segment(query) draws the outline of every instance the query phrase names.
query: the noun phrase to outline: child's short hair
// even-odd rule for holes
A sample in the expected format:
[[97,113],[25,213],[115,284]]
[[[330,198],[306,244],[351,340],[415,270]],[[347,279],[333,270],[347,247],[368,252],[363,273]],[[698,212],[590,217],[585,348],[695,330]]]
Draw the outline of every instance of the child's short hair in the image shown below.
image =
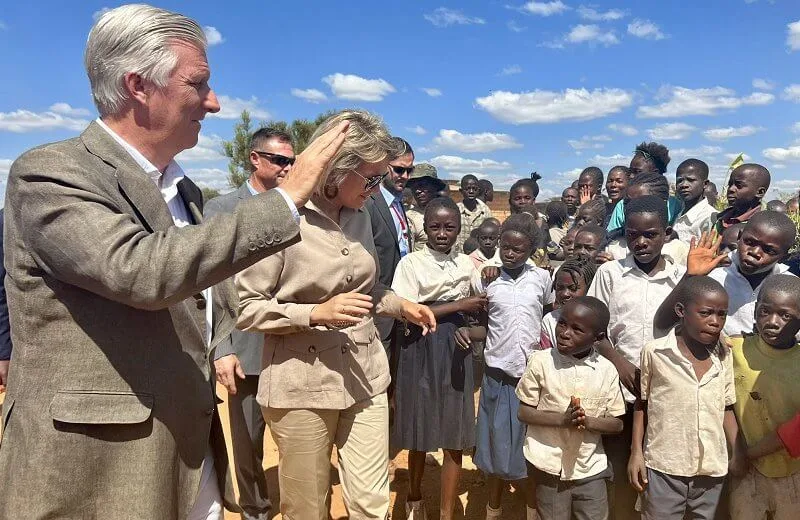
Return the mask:
[[490,226],[500,228],[500,224],[498,220],[494,217],[490,217],[483,220],[475,230],[479,230]]
[[659,173],[664,174],[667,170],[667,166],[670,162],[669,151],[665,146],[655,142],[645,143],[647,142],[643,142],[635,148],[634,155],[642,155],[647,160],[653,163]]
[[467,174],[462,177],[460,183],[463,185],[466,181],[471,180],[478,182],[478,177],[472,174]]
[[757,301],[761,303],[763,295],[770,293],[787,294],[797,299],[800,299],[800,278],[789,274],[782,273],[770,275],[765,279],[757,296]]
[[781,235],[786,237],[786,253],[791,248],[795,241],[797,230],[795,224],[787,214],[774,211],[769,211],[765,210],[759,212],[752,216],[744,226],[743,231],[756,226],[765,226],[779,231]]
[[541,231],[533,216],[527,213],[518,213],[508,217],[501,227],[501,235],[508,231],[512,231],[520,233],[530,240],[532,248],[535,249],[539,244]]
[[522,187],[526,187],[530,189],[532,193],[534,200],[538,195],[540,190],[538,184],[535,180],[528,178],[524,178],[518,180],[513,184],[509,190],[509,197],[516,190]]
[[734,176],[738,172],[746,170],[752,175],[755,182],[759,187],[769,188],[771,181],[771,176],[769,170],[762,165],[754,163],[747,163],[741,165],[734,169],[729,178],[728,182],[728,186],[730,186],[734,180]]
[[580,173],[579,178],[584,175],[589,176],[592,180],[598,187],[602,186],[604,181],[604,177],[603,173],[601,169],[595,166],[589,166]]
[[592,324],[594,332],[598,334],[605,332],[607,330],[610,319],[610,314],[606,305],[600,300],[594,297],[588,296],[580,296],[569,300],[565,306],[566,307],[571,305],[574,306],[580,305],[588,308],[595,319],[594,323]]
[[560,273],[565,273],[570,275],[574,283],[580,279],[584,281],[587,288],[590,286],[597,271],[597,266],[594,260],[586,255],[579,255],[567,258],[561,265],[554,276],[553,286],[555,286],[555,280]]
[[463,244],[463,253],[467,255],[472,253],[479,248],[479,243],[477,239],[473,237],[469,237]]
[[579,229],[578,233],[589,233],[599,238],[599,241],[601,244],[606,240],[607,230],[601,226],[594,224],[587,224]]
[[545,211],[547,218],[547,222],[550,227],[562,227],[567,220],[568,216],[568,209],[565,203],[559,200],[548,202]]
[[441,209],[446,209],[455,213],[460,227],[461,221],[461,217],[459,209],[455,202],[451,199],[447,197],[437,197],[429,202],[425,209],[424,216],[424,220],[425,224],[433,213]]
[[606,212],[607,211],[605,201],[601,198],[594,198],[579,206],[579,211],[582,210],[587,212],[592,219],[598,222],[605,222]]
[[628,221],[630,216],[636,214],[650,213],[658,216],[665,228],[668,227],[668,220],[667,209],[665,201],[658,197],[653,195],[647,195],[642,197],[637,198],[626,201],[624,209],[625,220]]
[[669,199],[670,193],[669,183],[664,175],[651,172],[643,172],[632,179],[629,184],[629,188],[639,185],[647,187],[650,194],[658,197],[665,201]]
[[787,212],[787,206],[783,201],[775,199],[770,201],[766,205],[766,209],[770,211],[775,211],[785,213]]
[[695,158],[689,158],[691,159],[684,160],[677,168],[676,172],[679,172],[684,169],[689,168],[696,170],[701,178],[704,180],[708,179],[709,172],[709,168],[707,164],[703,161]]

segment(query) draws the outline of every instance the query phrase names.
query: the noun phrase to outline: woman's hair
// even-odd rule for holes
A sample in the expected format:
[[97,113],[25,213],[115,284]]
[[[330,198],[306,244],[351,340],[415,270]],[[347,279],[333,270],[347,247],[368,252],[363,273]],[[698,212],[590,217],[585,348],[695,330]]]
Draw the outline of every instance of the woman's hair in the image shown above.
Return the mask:
[[669,200],[670,190],[668,180],[664,175],[651,172],[645,172],[636,176],[630,180],[628,188],[638,185],[646,186],[650,194],[658,197],[665,201]]
[[509,190],[509,197],[511,197],[511,193],[518,189],[522,187],[526,187],[530,189],[532,193],[534,200],[538,195],[540,190],[537,182],[533,179],[524,178],[518,180],[513,184]]
[[614,172],[618,170],[622,172],[624,175],[626,179],[630,176],[630,168],[627,166],[622,165],[618,165],[611,168],[608,173],[609,176]]
[[597,270],[597,266],[594,259],[586,255],[575,255],[567,258],[561,265],[557,271],[553,279],[553,288],[555,288],[555,281],[558,275],[563,272],[569,275],[575,284],[579,279],[584,281],[587,288],[590,286]]
[[539,245],[541,236],[541,231],[533,216],[527,213],[518,213],[508,217],[501,227],[501,235],[508,231],[518,232],[530,240],[532,250],[536,250]]
[[461,223],[461,216],[460,211],[456,203],[452,199],[445,197],[437,197],[429,202],[425,209],[424,216],[425,225],[433,213],[441,209],[445,209],[453,212],[460,227]]
[[568,218],[568,212],[566,204],[558,200],[556,201],[552,201],[547,204],[545,211],[547,218],[547,223],[549,227],[554,227],[558,228],[562,227]]
[[162,9],[140,4],[131,4],[112,9],[101,16],[90,30],[84,57],[84,62],[91,86],[93,99],[101,117],[119,114],[128,96],[124,83],[125,74],[132,72],[162,88],[166,86],[170,75],[178,63],[178,57],[174,47],[176,41],[186,42],[205,52],[207,41],[202,29],[195,21],[185,16]]
[[664,200],[657,196],[653,195],[647,195],[645,196],[636,198],[626,201],[624,209],[624,213],[625,221],[628,221],[629,217],[634,214],[639,214],[648,213],[657,215],[665,228],[669,226],[668,221],[667,206]]
[[641,155],[647,160],[653,163],[659,173],[664,174],[667,170],[667,166],[670,162],[669,151],[665,146],[655,142],[645,143],[647,142],[643,142],[635,148],[634,156]]
[[401,142],[392,137],[382,120],[377,116],[367,111],[356,109],[346,109],[335,114],[320,124],[311,137],[309,143],[313,142],[327,131],[337,126],[343,121],[349,121],[350,125],[347,130],[345,139],[341,147],[331,160],[327,169],[323,174],[316,191],[318,195],[324,196],[324,186],[329,185],[336,185],[351,171],[356,169],[364,163],[377,163],[387,159],[392,160],[404,153],[405,149]]
[[594,220],[600,224],[604,224],[607,212],[605,201],[601,198],[594,198],[579,206],[578,211],[586,211]]

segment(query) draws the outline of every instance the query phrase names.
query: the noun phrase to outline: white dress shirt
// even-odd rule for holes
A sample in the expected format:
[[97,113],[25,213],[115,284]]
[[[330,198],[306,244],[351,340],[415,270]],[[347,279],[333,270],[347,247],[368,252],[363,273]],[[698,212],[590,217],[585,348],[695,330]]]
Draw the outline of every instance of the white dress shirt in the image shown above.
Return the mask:
[[702,234],[712,230],[716,220],[717,211],[703,196],[694,206],[685,213],[679,215],[673,225],[673,229],[678,236],[678,239],[688,244],[690,243],[692,236],[699,240]]
[[396,232],[396,236],[401,258],[405,256],[411,251],[410,246],[410,227],[402,205],[402,196],[397,196],[393,194],[381,184],[380,189],[381,194],[386,202],[395,225]]

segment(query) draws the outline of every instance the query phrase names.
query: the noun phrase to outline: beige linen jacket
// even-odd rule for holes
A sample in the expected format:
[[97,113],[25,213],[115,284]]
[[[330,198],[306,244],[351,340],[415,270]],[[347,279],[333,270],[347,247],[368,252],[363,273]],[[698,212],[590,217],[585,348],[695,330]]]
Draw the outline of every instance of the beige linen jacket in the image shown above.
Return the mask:
[[[298,240],[298,226],[279,192],[244,200],[235,213],[216,216],[199,225],[176,228],[160,190],[119,144],[95,122],[79,137],[37,148],[23,154],[10,169],[5,210],[6,284],[14,348],[7,394],[1,415],[5,427],[0,442],[0,518],[131,519],[185,519],[199,490],[202,464],[211,440],[219,477],[227,476],[225,449],[215,404],[212,369],[203,330],[205,301],[199,292],[216,283],[212,346],[230,333],[235,322],[236,296],[231,282],[219,284],[236,272]],[[186,204],[198,223],[202,217],[195,204]]]
[[291,408],[343,409],[386,390],[390,380],[388,359],[371,317],[354,326],[340,331],[310,326],[310,316],[314,307],[341,293],[356,292],[373,295],[374,314],[401,317],[401,299],[378,281],[378,261],[372,237],[370,217],[365,210],[342,209],[339,226],[324,214],[310,201],[300,212],[302,241],[245,269],[234,278],[240,297],[238,329],[266,333],[257,400],[264,407]]

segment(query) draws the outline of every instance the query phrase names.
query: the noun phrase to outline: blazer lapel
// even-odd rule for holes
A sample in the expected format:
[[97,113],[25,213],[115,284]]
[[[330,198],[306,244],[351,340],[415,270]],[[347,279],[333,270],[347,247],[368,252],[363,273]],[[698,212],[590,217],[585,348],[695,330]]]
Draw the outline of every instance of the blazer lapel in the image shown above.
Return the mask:
[[198,224],[202,222],[203,197],[202,192],[192,181],[185,177],[178,182],[177,187],[178,192],[182,199],[189,213],[193,219],[193,224]]
[[375,204],[388,229],[391,231],[391,235],[395,238],[394,242],[399,254],[399,245],[396,238],[396,227],[390,210],[382,193],[379,192],[378,194],[374,195]]

